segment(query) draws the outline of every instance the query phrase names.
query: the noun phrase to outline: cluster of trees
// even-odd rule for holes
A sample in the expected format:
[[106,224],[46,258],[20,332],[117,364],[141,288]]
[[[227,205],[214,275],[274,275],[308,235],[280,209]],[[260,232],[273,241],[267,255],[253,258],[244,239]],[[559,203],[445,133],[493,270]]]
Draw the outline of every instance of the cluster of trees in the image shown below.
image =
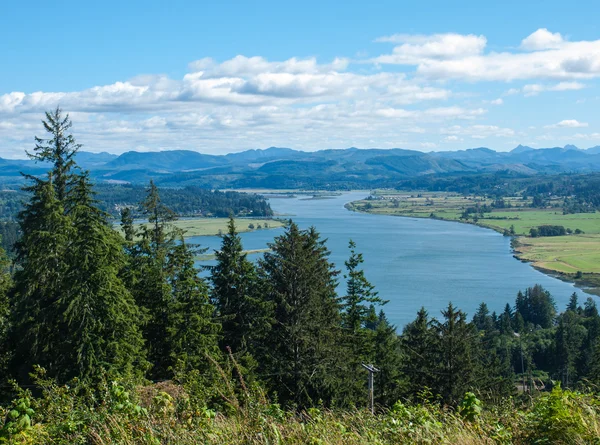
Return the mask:
[[[181,188],[161,188],[161,201],[180,216],[193,216],[197,215],[218,217],[239,216],[269,217],[273,215],[273,211],[265,198],[255,194],[230,191],[211,190],[194,186],[188,186]],[[102,185],[96,188],[102,209],[117,217],[122,207],[129,206],[136,213],[138,203],[145,198],[146,191],[145,187],[138,185]]]
[[541,225],[541,226],[530,228],[530,237],[539,237],[562,236],[569,235],[573,233],[578,234],[584,233],[581,229],[577,229],[573,230],[560,225]]
[[[3,273],[0,277],[0,373],[27,383],[34,366],[42,366],[46,376],[60,383],[83,382],[91,389],[106,378],[136,381],[198,378],[200,388],[210,385],[212,365],[233,357],[238,365],[230,371],[243,374],[243,383],[261,385],[272,398],[287,406],[365,406],[367,401],[366,376],[361,364],[374,363],[380,371],[376,374],[376,401],[389,406],[401,398],[419,398],[426,387],[446,404],[456,405],[468,390],[493,398],[515,391],[515,372],[542,371],[568,386],[585,379],[600,381],[600,317],[593,299],[580,308],[574,294],[566,312],[557,317],[553,298],[538,285],[517,296],[514,307],[508,305],[502,314],[491,313],[483,303],[470,322],[466,314],[450,303],[437,320],[422,309],[399,336],[380,308],[384,303],[363,273],[363,258],[352,241],[343,275],[330,261],[326,244],[314,227],[304,231],[291,221],[283,234],[275,238],[262,259],[255,264],[247,259],[232,218],[207,279],[202,279],[194,262],[194,249],[170,223],[177,217],[162,201],[158,188],[151,182],[139,209],[150,224],[135,229],[132,212],[127,208],[121,216],[122,235],[113,229],[106,214],[98,207],[87,173],[78,170],[73,158],[79,147],[69,133],[70,121],[56,109],[43,124],[51,137],[40,140],[31,156],[54,165],[45,177],[29,177],[31,197],[18,218],[23,235],[16,247],[16,273],[8,274],[8,258],[2,256]],[[346,285],[343,293],[337,293],[337,284],[343,279]]]

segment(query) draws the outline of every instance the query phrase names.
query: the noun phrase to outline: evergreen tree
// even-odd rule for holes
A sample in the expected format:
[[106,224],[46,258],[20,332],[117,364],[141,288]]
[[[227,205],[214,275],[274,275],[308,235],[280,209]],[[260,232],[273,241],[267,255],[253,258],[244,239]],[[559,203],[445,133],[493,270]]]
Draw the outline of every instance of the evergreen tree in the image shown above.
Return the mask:
[[133,243],[135,236],[135,229],[133,224],[134,220],[133,215],[131,208],[127,207],[122,210],[121,215],[121,227],[125,240],[129,243]]
[[[148,358],[152,366],[150,373],[151,379],[159,379],[168,378],[171,374],[169,370],[172,364],[172,358],[169,342],[169,333],[170,311],[173,300],[172,289],[169,279],[173,276],[174,271],[171,267],[170,256],[176,245],[176,238],[178,234],[171,228],[170,223],[176,218],[172,211],[164,206],[161,202],[159,192],[152,180],[147,191],[147,196],[141,204],[141,208],[148,219],[148,224],[141,226],[136,240],[129,253],[129,270],[132,275],[127,278],[133,295],[137,303],[142,310],[144,319],[143,334],[146,344]],[[124,229],[128,227],[129,222],[125,221]]]
[[320,400],[331,404],[335,397],[339,380],[336,376],[336,370],[339,363],[337,354],[340,322],[340,313],[335,292],[337,272],[328,260],[329,252],[315,229],[300,230],[295,223],[290,223],[285,232],[269,245],[272,251],[266,253],[260,262],[261,272],[268,286],[268,299],[274,303],[274,324],[266,345],[271,355],[265,359],[265,373],[282,402],[306,407]]
[[124,259],[121,239],[108,222],[107,215],[99,210],[93,196],[87,173],[77,174],[74,156],[79,146],[67,132],[72,125],[68,117],[63,118],[59,108],[53,113],[48,113],[44,127],[53,137],[47,140],[36,138],[37,144],[32,158],[53,163],[47,178],[30,178],[33,183],[25,188],[32,196],[19,217],[23,237],[17,245],[17,260],[20,267],[15,276],[15,288],[11,299],[12,311],[11,337],[14,347],[14,372],[25,377],[35,363],[45,367],[49,376],[65,381],[75,377],[94,381],[103,372],[132,374],[137,369],[143,370],[145,365],[142,352],[142,340],[137,324],[138,314],[137,307],[118,275]]
[[73,239],[73,228],[67,219],[62,203],[56,198],[56,192],[52,182],[52,174],[48,174],[48,180],[35,179],[34,184],[25,188],[33,195],[18,217],[23,236],[16,246],[18,269],[15,275],[15,286],[11,299],[11,339],[12,347],[15,352],[13,359],[13,372],[25,380],[35,363],[47,369],[50,376],[60,378],[65,376],[65,372],[74,365],[71,354],[67,354],[69,339],[65,334],[68,330],[64,319],[65,307],[61,298],[64,293],[65,279],[69,266],[66,260],[69,240]]
[[488,308],[485,302],[481,302],[478,309],[473,317],[473,322],[477,329],[481,331],[489,332],[494,330],[494,324]]
[[342,298],[342,302],[341,306],[343,315],[342,319],[344,328],[348,330],[351,334],[357,334],[364,325],[369,309],[366,303],[381,305],[388,303],[378,297],[373,285],[366,278],[364,272],[360,267],[364,260],[362,254],[356,252],[356,245],[354,241],[350,240],[349,245],[350,253],[350,257],[345,263],[347,274],[343,276],[347,281],[347,288],[346,295]]
[[243,356],[248,353],[254,355],[261,346],[262,341],[270,329],[272,314],[272,305],[263,298],[256,270],[253,263],[248,260],[243,250],[241,239],[236,232],[234,218],[230,217],[228,225],[228,232],[222,236],[221,249],[215,252],[217,264],[210,269],[210,280],[212,284],[211,296],[222,324],[222,335],[221,342],[222,350],[229,346],[233,353],[239,356]]
[[388,326],[384,314],[382,320],[376,318],[374,304],[381,305],[387,303],[378,297],[374,287],[366,278],[364,272],[360,266],[364,262],[362,254],[356,252],[356,245],[351,239],[349,243],[350,257],[345,263],[346,269],[347,290],[341,301],[343,335],[340,346],[347,350],[343,352],[348,358],[343,362],[345,381],[342,386],[345,394],[344,399],[350,403],[365,403],[364,380],[356,379],[356,375],[364,372],[362,366],[363,362],[373,364],[377,367],[384,366],[384,363],[379,363],[375,354],[377,349],[376,336],[377,328],[381,325],[380,336],[384,336]]
[[402,365],[401,346],[400,339],[396,332],[396,328],[390,324],[383,311],[380,311],[376,329],[372,338],[373,340],[372,352],[373,362],[379,370],[375,375],[375,399],[377,403],[383,406],[390,406],[400,399],[402,385],[402,376],[401,369]]
[[96,377],[102,370],[129,375],[143,373],[146,366],[143,351],[143,340],[138,324],[139,312],[133,298],[118,275],[125,260],[120,236],[112,228],[105,213],[98,209],[87,173],[83,173],[73,187],[70,199],[70,220],[75,228],[73,237],[70,241],[66,259],[68,266],[64,280],[63,292],[58,301],[59,306],[65,306],[64,318],[73,355],[72,360],[77,366],[70,369],[80,378]]
[[431,325],[431,321],[425,308],[421,308],[418,312],[415,320],[405,326],[401,337],[402,361],[403,365],[402,370],[409,383],[408,391],[408,395],[414,398],[425,389],[433,389],[436,384],[436,374],[435,337]]
[[442,311],[443,321],[434,320],[433,327],[436,337],[436,369],[438,373],[437,384],[437,390],[445,403],[453,405],[457,404],[468,390],[473,390],[474,372],[474,352],[477,335],[473,326],[467,323],[465,313],[456,309],[450,302],[448,307]]
[[568,387],[577,380],[578,374],[575,364],[578,362],[582,352],[582,346],[587,336],[587,332],[585,328],[581,323],[580,317],[570,310],[560,316],[558,327],[555,334],[555,348],[556,372],[562,383],[563,387]]
[[569,302],[567,306],[567,310],[574,312],[578,312],[578,297],[576,292],[574,292],[571,296]]
[[210,304],[208,290],[204,279],[198,277],[198,272],[194,265],[194,253],[181,237],[171,256],[172,267],[174,271],[171,283],[173,291],[167,330],[171,362],[170,369],[188,371],[192,369],[206,369],[208,362],[207,356],[216,356],[218,349],[217,343],[220,326],[213,321],[214,307]]
[[33,153],[26,152],[30,158],[36,161],[50,163],[52,166],[51,170],[53,179],[53,183],[56,193],[56,199],[60,202],[64,204],[69,190],[76,178],[74,171],[76,166],[75,159],[75,155],[82,145],[75,142],[73,135],[69,132],[73,124],[68,115],[63,115],[62,111],[58,106],[54,111],[45,113],[46,119],[42,121],[44,128],[50,137],[46,139],[35,137],[36,145]]
[[503,312],[500,316],[499,321],[499,329],[502,334],[508,334],[512,335],[514,331],[512,322],[513,316],[512,310],[509,304],[507,303]]

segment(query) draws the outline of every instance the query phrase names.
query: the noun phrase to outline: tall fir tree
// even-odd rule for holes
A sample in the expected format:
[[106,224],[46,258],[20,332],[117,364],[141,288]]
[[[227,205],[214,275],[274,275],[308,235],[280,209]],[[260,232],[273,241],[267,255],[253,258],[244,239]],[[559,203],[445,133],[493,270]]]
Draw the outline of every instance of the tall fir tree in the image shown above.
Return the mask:
[[441,321],[435,320],[433,326],[436,338],[435,343],[436,355],[437,389],[444,402],[450,405],[456,405],[463,397],[466,391],[473,389],[473,385],[475,373],[474,364],[474,352],[478,335],[474,326],[466,322],[466,314],[449,303],[448,307],[442,311],[443,318]]
[[50,172],[47,180],[35,179],[33,184],[25,188],[32,194],[19,216],[20,226],[23,234],[16,246],[18,270],[15,275],[15,286],[11,296],[11,345],[14,352],[12,370],[20,380],[26,380],[34,365],[44,366],[51,377],[66,378],[66,372],[75,364],[71,362],[72,355],[66,353],[70,339],[66,338],[66,324],[64,318],[65,306],[61,304],[61,297],[67,284],[65,280],[69,266],[66,260],[69,242],[73,237],[73,228],[65,215],[63,204],[57,199]]
[[107,216],[97,208],[87,174],[78,172],[74,157],[80,146],[69,132],[71,121],[57,108],[54,113],[47,113],[44,127],[52,136],[47,139],[36,138],[37,144],[31,158],[53,163],[47,178],[30,178],[33,183],[25,188],[32,196],[19,217],[23,237],[17,245],[17,261],[20,266],[15,276],[15,287],[11,299],[12,313],[11,336],[15,351],[13,369],[17,376],[25,377],[35,363],[43,366],[50,376],[62,381],[76,377],[94,381],[103,372],[134,374],[138,368],[143,370],[145,363],[142,352],[142,341],[137,322],[137,307],[118,275],[123,260],[122,241],[108,222]]
[[67,254],[68,269],[64,279],[67,284],[58,302],[65,307],[64,317],[67,324],[77,370],[76,375],[82,378],[94,377],[104,370],[112,374],[136,375],[141,378],[146,368],[141,331],[137,322],[140,318],[138,307],[118,274],[125,262],[121,238],[108,221],[108,215],[98,208],[87,173],[80,175],[70,194],[70,219],[75,229]]
[[418,312],[415,320],[404,327],[401,337],[402,363],[402,371],[408,381],[407,396],[414,399],[423,391],[427,389],[433,390],[436,383],[436,358],[435,353],[436,341],[431,324],[432,322],[427,311],[422,307]]
[[[146,344],[148,359],[152,365],[149,375],[152,379],[169,378],[172,361],[169,343],[169,325],[171,304],[173,300],[172,291],[169,279],[173,274],[170,262],[170,256],[176,245],[177,232],[169,224],[176,219],[176,215],[161,202],[158,189],[152,180],[147,190],[147,196],[140,205],[143,213],[148,219],[148,224],[141,225],[135,242],[129,250],[128,267],[129,276],[127,278],[131,291],[138,305],[142,310],[144,319],[143,334]],[[127,221],[123,228],[132,231]]]
[[271,249],[260,262],[261,273],[269,287],[267,296],[274,305],[274,324],[266,345],[269,351],[262,369],[267,376],[272,388],[277,392],[281,402],[306,407],[320,400],[327,404],[333,403],[340,384],[338,368],[339,361],[340,312],[335,291],[337,271],[329,260],[329,250],[315,229],[301,230],[291,221],[284,234],[278,237],[269,245]]
[[259,351],[262,347],[262,343],[270,329],[272,320],[272,304],[264,298],[262,284],[258,279],[257,271],[253,263],[249,261],[243,250],[241,239],[236,230],[234,218],[230,217],[228,224],[228,231],[221,238],[221,245],[219,250],[215,251],[217,265],[210,268],[210,281],[212,285],[211,297],[222,325],[221,350],[228,348],[239,358],[249,355],[260,355]]
[[372,352],[373,362],[379,370],[375,375],[375,399],[377,403],[383,406],[390,406],[400,399],[403,388],[401,345],[400,339],[396,332],[396,328],[390,324],[383,311],[380,311],[373,337],[372,346]]
[[214,308],[209,299],[208,289],[204,280],[198,277],[199,272],[194,265],[194,251],[185,241],[183,232],[172,226],[171,222],[176,219],[175,213],[161,202],[159,190],[151,180],[147,196],[141,204],[142,211],[148,218],[148,224],[142,225],[136,233],[129,214],[122,215],[122,226],[124,233],[129,234],[127,243],[128,261],[125,275],[135,299],[143,310],[144,318],[143,333],[151,366],[149,377],[155,380],[171,378],[178,372],[206,368],[208,357],[216,353],[219,327],[213,320]]
[[76,177],[76,165],[75,158],[77,151],[83,146],[77,143],[70,131],[72,124],[68,114],[64,115],[61,109],[58,106],[54,111],[45,113],[46,120],[41,121],[45,130],[50,136],[46,138],[41,138],[35,137],[36,145],[32,153],[26,152],[29,157],[35,161],[51,163],[52,167],[53,184],[56,194],[56,199],[60,202],[64,203],[71,187],[75,181]]
[[384,334],[387,320],[379,320],[372,315],[376,305],[383,305],[387,302],[378,297],[374,287],[367,279],[361,266],[364,261],[362,254],[356,251],[356,245],[351,239],[349,243],[350,257],[345,263],[346,269],[346,294],[340,298],[342,317],[342,335],[340,347],[345,349],[344,354],[348,357],[341,365],[346,368],[344,373],[345,377],[342,387],[344,391],[347,403],[366,403],[366,393],[363,379],[357,379],[356,375],[364,374],[363,363],[369,363],[379,367],[385,364],[376,362],[383,356],[375,357],[376,347],[376,331],[380,324],[382,325],[380,335]]
[[173,273],[171,278],[172,298],[170,305],[167,331],[170,356],[171,362],[168,367],[172,372],[176,371],[205,370],[209,362],[209,357],[218,355],[218,337],[221,327],[213,320],[214,306],[210,303],[208,288],[203,278],[198,277],[198,271],[194,265],[194,253],[181,235],[179,242],[174,248],[170,257]]

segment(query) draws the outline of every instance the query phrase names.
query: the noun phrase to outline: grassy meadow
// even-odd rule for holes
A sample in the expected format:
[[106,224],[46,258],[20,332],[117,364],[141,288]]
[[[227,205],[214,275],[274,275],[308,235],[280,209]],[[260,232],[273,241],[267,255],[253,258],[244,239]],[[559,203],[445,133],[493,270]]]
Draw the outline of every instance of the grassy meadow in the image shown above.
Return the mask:
[[[175,227],[185,231],[185,237],[218,235],[220,233],[227,231],[228,218],[193,218],[189,219],[181,219],[170,223]],[[272,219],[258,219],[236,218],[235,221],[237,231],[241,233],[260,229],[267,229],[281,227],[285,224],[280,221]],[[140,227],[143,224],[136,224],[136,229]]]
[[[501,209],[494,209],[475,219],[464,220],[460,217],[468,207],[491,205],[494,201],[478,196],[464,196],[453,193],[413,192],[396,192],[377,191],[375,196],[380,199],[354,201],[346,206],[351,210],[377,214],[411,217],[420,217],[473,223],[503,233],[513,227],[515,235],[518,235],[516,255],[521,259],[532,262],[533,266],[546,271],[564,274],[566,278],[573,277],[579,272],[590,274],[600,274],[600,212],[593,213],[563,214],[562,208],[533,209],[529,207],[531,201],[516,197],[503,199],[512,207]],[[584,234],[553,237],[530,238],[529,229],[542,225],[559,225],[572,230],[581,230]]]

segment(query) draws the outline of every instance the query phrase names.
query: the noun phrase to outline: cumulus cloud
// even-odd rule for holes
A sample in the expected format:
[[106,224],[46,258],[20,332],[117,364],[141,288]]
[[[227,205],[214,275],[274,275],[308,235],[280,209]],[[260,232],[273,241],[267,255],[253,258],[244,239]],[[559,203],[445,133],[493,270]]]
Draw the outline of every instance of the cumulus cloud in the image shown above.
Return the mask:
[[420,35],[406,35],[400,34],[378,38],[376,42],[387,42],[399,44],[395,46],[391,55],[384,55],[374,59],[376,63],[397,64],[413,64],[425,59],[437,59],[444,60],[461,59],[465,57],[477,55],[482,53],[486,45],[487,41],[484,36],[477,36],[472,34],[464,35],[453,33],[437,34],[428,36]]
[[[514,137],[518,133],[501,122],[491,122],[504,108],[491,107],[505,104],[503,97],[514,94],[534,96],[544,92],[573,91],[592,86],[593,79],[600,76],[600,41],[568,41],[559,34],[541,28],[523,39],[519,48],[495,52],[489,50],[487,38],[481,35],[449,33],[426,35],[397,34],[376,40],[393,48],[388,53],[371,59],[352,60],[342,57],[322,62],[314,57],[302,58],[296,57],[275,61],[259,56],[237,56],[225,61],[204,58],[191,62],[187,74],[177,78],[163,75],[142,75],[77,91],[14,91],[0,94],[0,145],[16,152],[31,147],[32,136],[40,133],[40,113],[59,105],[74,118],[76,134],[89,150],[119,152],[132,149],[147,150],[183,148],[214,152],[279,145],[311,150],[324,147],[364,146],[397,147],[406,142],[415,148],[432,149],[434,144],[416,135],[435,134],[448,143],[474,139]],[[503,82],[498,91],[507,91],[494,100],[483,100],[469,83],[493,81]],[[566,120],[551,128],[578,128],[582,123]],[[484,94],[497,94],[491,87]],[[512,81],[510,89],[503,83]]]
[[534,96],[542,92],[549,91],[569,91],[580,90],[585,88],[585,84],[578,82],[573,81],[569,82],[561,82],[553,85],[535,84],[528,84],[523,87],[522,91],[525,96]]
[[377,41],[396,43],[404,41],[401,45],[394,47],[392,54],[385,54],[371,60],[376,63],[410,65],[416,66],[417,73],[425,77],[435,79],[460,79],[470,81],[508,81],[534,79],[551,79],[566,80],[589,79],[600,76],[600,40],[571,42],[563,40],[559,33],[552,33],[545,29],[539,29],[521,41],[521,47],[525,52],[506,51],[484,53],[486,39],[482,36],[451,34],[437,34],[430,36],[417,36],[414,44],[407,36],[381,38]]
[[588,127],[588,123],[584,122],[580,122],[574,119],[566,119],[568,120],[563,120],[555,124],[549,125],[548,125],[544,128],[581,128]]
[[537,30],[522,40],[520,47],[525,50],[537,50],[554,49],[560,47],[564,41],[560,33],[553,33],[544,28],[542,28]]

